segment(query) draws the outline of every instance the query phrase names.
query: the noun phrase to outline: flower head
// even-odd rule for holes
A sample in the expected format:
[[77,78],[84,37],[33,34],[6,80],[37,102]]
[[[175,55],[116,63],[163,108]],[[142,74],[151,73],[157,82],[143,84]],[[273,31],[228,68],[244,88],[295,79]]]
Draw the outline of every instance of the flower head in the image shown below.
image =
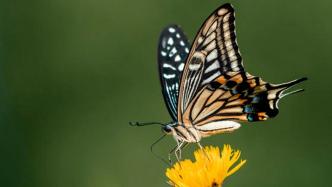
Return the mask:
[[222,187],[223,182],[226,178],[234,173],[238,170],[245,164],[246,160],[241,160],[236,164],[235,164],[239,159],[241,153],[237,150],[233,151],[230,145],[225,145],[220,155],[220,149],[217,147],[210,146],[203,149],[196,150],[194,153],[195,161],[193,162],[187,159],[176,163],[173,167],[166,170],[166,175],[169,179],[169,184],[176,187]]

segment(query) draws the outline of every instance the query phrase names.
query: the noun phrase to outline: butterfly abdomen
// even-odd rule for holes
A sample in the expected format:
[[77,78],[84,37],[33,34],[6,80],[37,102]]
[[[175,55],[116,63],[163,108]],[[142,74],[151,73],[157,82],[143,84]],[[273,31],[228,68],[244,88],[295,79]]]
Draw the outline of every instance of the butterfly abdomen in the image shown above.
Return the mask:
[[173,127],[173,137],[177,140],[187,142],[196,143],[200,141],[201,140],[201,136],[199,132],[191,125],[184,126],[182,125],[178,125]]

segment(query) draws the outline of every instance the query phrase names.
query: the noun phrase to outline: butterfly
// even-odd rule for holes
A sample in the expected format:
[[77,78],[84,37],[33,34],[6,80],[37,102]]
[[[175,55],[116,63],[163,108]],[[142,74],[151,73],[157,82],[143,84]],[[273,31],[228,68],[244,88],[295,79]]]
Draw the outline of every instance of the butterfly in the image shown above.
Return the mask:
[[285,91],[291,87],[307,79],[305,77],[288,82],[279,84],[273,84],[263,81],[260,77],[254,76],[246,72],[243,65],[243,61],[239,50],[236,38],[234,7],[230,4],[224,4],[214,11],[205,21],[199,30],[191,46],[190,45],[186,36],[179,26],[175,25],[170,25],[163,30],[159,39],[158,58],[159,73],[163,96],[168,110],[173,121],[167,124],[162,124],[164,133],[172,135],[177,142],[176,151],[188,143],[199,143],[202,138],[223,133],[228,133],[240,128],[240,122],[248,122],[263,121],[275,117],[278,113],[278,101],[285,96],[299,92],[304,90],[301,89],[286,93]]

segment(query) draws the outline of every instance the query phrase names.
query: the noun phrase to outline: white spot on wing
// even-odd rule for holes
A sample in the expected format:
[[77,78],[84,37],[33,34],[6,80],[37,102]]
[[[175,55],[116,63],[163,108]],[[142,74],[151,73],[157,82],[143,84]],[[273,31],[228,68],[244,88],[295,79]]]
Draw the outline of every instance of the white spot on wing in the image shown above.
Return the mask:
[[165,68],[169,68],[173,70],[175,70],[177,69],[173,66],[169,64],[164,63],[163,66]]
[[174,33],[175,31],[175,29],[171,27],[168,29],[170,33]]
[[172,37],[170,37],[167,42],[169,45],[173,45],[174,43],[174,41]]
[[178,67],[179,72],[180,71],[183,71],[184,67],[184,63],[181,63]]
[[182,58],[178,55],[177,54],[174,60],[176,62],[180,61],[181,59]]
[[185,52],[188,53],[189,53],[189,49],[187,48],[185,48]]
[[178,32],[176,35],[177,38],[180,38],[180,34]]
[[161,50],[161,55],[164,56],[168,55],[167,54],[166,52],[162,51]]
[[173,47],[169,54],[169,58],[170,57],[174,56],[177,52],[176,48],[174,47]]
[[184,40],[183,42],[181,39],[180,44],[181,46],[185,46]]
[[170,79],[175,78],[175,74],[163,74],[163,77],[166,79]]

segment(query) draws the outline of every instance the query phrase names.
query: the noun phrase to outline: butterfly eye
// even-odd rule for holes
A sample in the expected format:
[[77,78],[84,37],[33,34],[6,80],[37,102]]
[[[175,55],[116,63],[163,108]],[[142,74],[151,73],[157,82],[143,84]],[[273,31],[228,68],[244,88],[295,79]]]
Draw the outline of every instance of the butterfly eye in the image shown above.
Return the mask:
[[172,127],[168,126],[170,125],[165,125],[167,126],[162,127],[162,130],[166,133],[170,133],[172,131]]

